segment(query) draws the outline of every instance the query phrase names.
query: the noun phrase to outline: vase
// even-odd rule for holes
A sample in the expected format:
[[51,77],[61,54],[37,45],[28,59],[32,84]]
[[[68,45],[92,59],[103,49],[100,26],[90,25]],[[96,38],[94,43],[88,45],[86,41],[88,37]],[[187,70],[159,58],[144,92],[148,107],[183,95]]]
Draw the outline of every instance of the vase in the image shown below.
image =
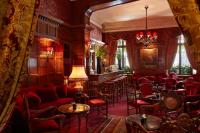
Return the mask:
[[122,70],[121,65],[121,59],[118,59],[118,66],[119,70]]
[[97,74],[101,74],[101,57],[97,57]]

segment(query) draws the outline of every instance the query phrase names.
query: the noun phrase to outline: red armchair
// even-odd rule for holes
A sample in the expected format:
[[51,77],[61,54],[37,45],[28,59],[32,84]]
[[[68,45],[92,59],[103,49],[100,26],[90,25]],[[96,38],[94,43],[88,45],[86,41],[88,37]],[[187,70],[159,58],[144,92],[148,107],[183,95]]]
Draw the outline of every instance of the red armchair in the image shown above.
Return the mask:
[[9,130],[13,133],[36,133],[41,132],[56,131],[60,132],[62,128],[62,123],[65,117],[65,115],[58,115],[57,112],[57,108],[54,106],[50,106],[46,108],[38,110],[34,110],[29,108],[28,100],[26,96],[22,95],[18,95],[20,96],[17,96],[16,105],[13,113],[9,123],[11,129]]
[[171,90],[175,90],[176,88],[177,80],[173,78],[167,78],[165,81],[165,87],[167,91]]

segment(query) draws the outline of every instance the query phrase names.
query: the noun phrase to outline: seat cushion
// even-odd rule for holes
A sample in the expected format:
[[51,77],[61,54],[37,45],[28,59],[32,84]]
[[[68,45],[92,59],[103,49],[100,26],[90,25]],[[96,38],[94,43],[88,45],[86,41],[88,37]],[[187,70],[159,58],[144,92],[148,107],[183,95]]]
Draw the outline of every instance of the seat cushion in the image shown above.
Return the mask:
[[92,105],[104,105],[105,103],[105,101],[101,99],[91,99],[90,101],[89,99],[89,104]]
[[59,85],[61,86],[57,86],[56,89],[56,90],[58,97],[63,98],[67,96],[67,87],[68,89],[67,85]]
[[34,133],[41,132],[54,131],[59,129],[59,125],[54,121],[56,120],[42,120],[44,121],[40,121],[32,122],[31,125],[33,132]]
[[49,102],[57,100],[58,98],[56,91],[56,87],[50,86],[44,86],[46,87],[41,87],[36,90],[36,92],[39,96],[41,98],[42,102]]
[[149,104],[149,103],[142,100],[137,100],[137,104],[140,105],[145,105]]

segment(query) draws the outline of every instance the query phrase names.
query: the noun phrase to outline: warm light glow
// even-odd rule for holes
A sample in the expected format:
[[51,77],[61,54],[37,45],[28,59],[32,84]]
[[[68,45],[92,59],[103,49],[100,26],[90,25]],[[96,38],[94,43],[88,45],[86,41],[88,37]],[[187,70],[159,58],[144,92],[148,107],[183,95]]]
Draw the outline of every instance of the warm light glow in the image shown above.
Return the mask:
[[53,47],[47,47],[47,56],[50,55],[52,55],[54,50]]
[[84,66],[73,66],[72,69],[72,71],[69,77],[69,80],[72,81],[77,81],[74,83],[76,83],[74,87],[75,88],[80,90],[78,91],[82,91],[83,87],[81,83],[81,81],[87,80],[88,78],[85,72],[85,70]]
[[85,70],[84,66],[73,66],[72,69],[72,71],[69,77],[69,80],[72,81],[81,81],[89,79],[88,78],[85,72]]
[[49,38],[48,38],[43,37],[39,39],[40,44],[43,46],[50,46],[53,41],[54,43],[54,40]]
[[197,70],[195,69],[193,69],[192,72],[192,74],[195,74],[193,75],[197,74]]

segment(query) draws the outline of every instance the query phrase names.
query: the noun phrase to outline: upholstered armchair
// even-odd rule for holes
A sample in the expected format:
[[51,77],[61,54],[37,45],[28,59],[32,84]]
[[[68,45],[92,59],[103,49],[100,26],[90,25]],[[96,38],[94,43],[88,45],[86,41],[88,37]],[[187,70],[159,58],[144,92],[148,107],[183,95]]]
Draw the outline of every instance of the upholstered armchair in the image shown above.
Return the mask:
[[[28,133],[32,133],[45,132],[54,131],[61,132],[62,126],[63,126],[62,124],[65,118],[65,115],[61,114],[57,114],[57,108],[54,106],[50,106],[46,108],[38,110],[34,110],[29,108],[28,101],[26,97],[27,96],[18,96],[18,98],[17,102],[21,101],[20,103],[16,103],[15,112],[14,110],[13,115],[11,119],[11,127],[13,131],[14,132],[18,133],[19,132]],[[22,98],[19,98],[20,97]]]
[[164,99],[161,102],[161,106],[163,109],[165,113],[165,116],[173,119],[176,119],[179,114],[183,112],[183,100],[182,96],[178,95],[174,92],[170,92],[166,94],[165,94],[162,99]]
[[185,105],[185,109],[187,113],[188,113],[193,117],[199,117],[200,119],[200,100],[196,100],[198,101],[186,102]]

